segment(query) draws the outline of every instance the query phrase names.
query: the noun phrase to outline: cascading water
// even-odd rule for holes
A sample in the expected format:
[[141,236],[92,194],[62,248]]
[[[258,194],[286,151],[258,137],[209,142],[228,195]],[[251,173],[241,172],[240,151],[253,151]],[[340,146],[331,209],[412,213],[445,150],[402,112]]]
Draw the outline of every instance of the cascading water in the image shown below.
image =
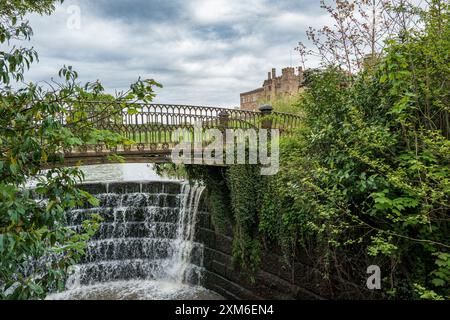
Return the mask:
[[129,183],[106,185],[103,191],[95,195],[100,201],[99,207],[81,208],[73,209],[67,213],[67,224],[74,228],[80,228],[81,223],[93,213],[100,214],[104,219],[98,232],[88,244],[87,253],[82,263],[74,267],[73,272],[66,284],[67,292],[49,295],[49,299],[212,299],[221,297],[201,287],[203,256],[203,245],[194,241],[195,237],[198,206],[204,187],[199,185],[190,185],[186,183],[165,182],[149,183],[136,184],[129,192]]
[[[167,274],[169,278],[174,280],[179,283],[185,282],[192,283],[192,275],[197,279],[201,279],[201,274],[193,274],[192,271],[199,271],[197,270],[190,270],[193,252],[198,244],[194,243],[195,230],[198,208],[201,195],[205,187],[196,185],[191,187],[189,184],[183,184],[181,193],[182,197],[177,226],[176,237],[174,242],[175,246],[175,249],[170,260],[169,267]],[[201,245],[201,252],[198,257],[203,258],[203,248]],[[201,266],[204,261],[199,261]]]

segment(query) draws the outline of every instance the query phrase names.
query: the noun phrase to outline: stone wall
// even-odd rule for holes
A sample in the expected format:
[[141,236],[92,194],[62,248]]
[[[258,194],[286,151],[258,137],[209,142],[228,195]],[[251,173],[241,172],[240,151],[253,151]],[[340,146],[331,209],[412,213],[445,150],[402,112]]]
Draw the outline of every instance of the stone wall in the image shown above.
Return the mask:
[[197,241],[204,243],[204,266],[206,270],[203,283],[205,287],[214,291],[229,299],[275,299],[279,300],[290,299],[310,300],[325,299],[379,299],[377,290],[368,290],[366,286],[367,274],[366,276],[365,262],[360,265],[360,256],[354,261],[345,261],[354,266],[357,271],[342,276],[334,264],[330,266],[330,278],[324,278],[323,274],[314,266],[314,260],[308,258],[308,254],[299,250],[295,261],[286,262],[280,248],[266,244],[259,269],[254,277],[254,281],[251,280],[251,276],[232,263],[232,253],[233,231],[231,225],[223,232],[218,231],[214,226],[205,204],[202,203],[199,210],[197,229]]
[[224,232],[217,231],[212,223],[211,217],[204,205],[199,212],[197,228],[197,240],[205,245],[204,254],[204,266],[206,270],[204,277],[204,286],[216,292],[229,299],[324,299],[316,293],[311,286],[301,286],[297,283],[315,283],[313,274],[307,274],[312,271],[299,262],[294,263],[294,268],[290,267],[284,260],[278,248],[266,248],[259,270],[252,281],[250,275],[236,267],[232,263],[232,231],[231,227]]
[[280,96],[286,95],[290,96],[295,95],[301,90],[301,83],[303,80],[303,71],[301,67],[297,67],[298,74],[292,66],[282,69],[281,77],[276,75],[276,69],[274,68],[268,74],[268,78],[263,83],[262,87],[251,91],[245,92],[240,94],[240,108],[244,110],[258,111],[258,105],[262,100],[271,101]]
[[[229,299],[341,299],[359,299],[376,298],[370,290],[365,289],[365,272],[364,268],[357,267],[358,273],[348,275],[357,281],[350,282],[342,279],[324,279],[322,275],[314,266],[314,262],[308,259],[306,254],[299,253],[296,260],[288,263],[283,257],[280,248],[266,244],[259,270],[255,275],[251,275],[232,264],[232,256],[233,231],[230,225],[222,232],[215,228],[203,197],[199,208],[196,232],[196,241],[204,244],[204,256],[203,265],[205,269],[203,285]],[[85,184],[80,187],[93,194],[104,193],[127,193],[142,192],[157,193],[161,191],[172,194],[178,194],[180,190],[180,183],[158,182],[147,183],[130,182],[126,183],[99,183]]]

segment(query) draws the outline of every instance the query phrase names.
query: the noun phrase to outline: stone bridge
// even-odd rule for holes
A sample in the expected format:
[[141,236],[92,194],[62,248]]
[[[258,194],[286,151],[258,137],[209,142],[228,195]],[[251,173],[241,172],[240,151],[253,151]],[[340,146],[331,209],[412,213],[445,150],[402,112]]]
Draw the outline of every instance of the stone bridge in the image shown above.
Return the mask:
[[138,163],[143,162],[151,162],[155,163],[170,162],[171,149],[180,141],[175,141],[173,133],[180,128],[193,132],[200,122],[202,130],[214,128],[223,130],[228,129],[268,128],[279,129],[280,134],[288,134],[300,124],[301,117],[297,115],[277,112],[273,111],[271,106],[267,105],[261,106],[259,111],[252,111],[201,106],[156,104],[98,101],[84,101],[67,104],[67,113],[61,117],[62,123],[72,129],[77,130],[77,123],[84,124],[88,123],[93,129],[111,131],[124,137],[129,141],[116,145],[106,143],[101,141],[89,143],[64,151],[64,165],[91,164],[112,163],[121,161]]

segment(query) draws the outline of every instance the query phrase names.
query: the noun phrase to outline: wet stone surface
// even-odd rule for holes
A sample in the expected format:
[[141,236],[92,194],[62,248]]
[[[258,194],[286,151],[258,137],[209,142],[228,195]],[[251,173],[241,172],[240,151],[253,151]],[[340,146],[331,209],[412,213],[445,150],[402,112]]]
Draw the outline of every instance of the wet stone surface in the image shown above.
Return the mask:
[[96,213],[103,219],[97,232],[88,243],[85,255],[79,265],[73,267],[66,285],[66,292],[51,294],[48,299],[217,299],[221,297],[213,292],[207,290],[201,286],[204,272],[203,263],[204,249],[203,244],[196,242],[196,226],[198,219],[198,207],[204,186],[191,186],[186,183],[163,181],[154,182],[117,182],[84,184],[82,188],[91,193],[99,200],[98,206],[87,205],[66,212],[66,224],[75,231],[81,231],[83,222]]

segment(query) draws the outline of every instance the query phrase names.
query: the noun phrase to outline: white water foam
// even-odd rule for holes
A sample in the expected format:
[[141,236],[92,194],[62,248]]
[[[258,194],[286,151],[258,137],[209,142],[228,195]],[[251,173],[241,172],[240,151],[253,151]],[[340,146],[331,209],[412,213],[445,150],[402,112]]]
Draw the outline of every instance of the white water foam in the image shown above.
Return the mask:
[[180,194],[176,195],[178,205],[172,200],[175,195],[165,193],[164,181],[159,194],[134,193],[130,194],[105,194],[97,195],[103,207],[75,209],[68,213],[68,223],[76,228],[84,218],[93,212],[101,213],[105,219],[97,235],[89,242],[84,263],[73,267],[73,272],[66,284],[66,291],[49,295],[47,299],[216,299],[220,296],[201,287],[203,268],[203,245],[195,241],[197,213],[204,186],[182,183]]
[[224,298],[219,295],[200,286],[193,286],[180,284],[171,282],[157,281],[133,280],[135,281],[121,281],[101,283],[96,285],[86,286],[50,295],[45,299],[50,300],[221,300]]
[[[183,197],[179,215],[175,244],[175,250],[169,264],[171,266],[168,270],[168,278],[178,283],[188,282],[188,283],[192,281],[187,273],[189,267],[192,262],[192,253],[195,245],[194,241],[199,203],[202,193],[205,187],[204,186],[196,185],[192,186],[185,182],[182,187],[182,193]],[[196,275],[197,277],[201,277],[201,275]],[[203,250],[201,254],[203,257]]]

